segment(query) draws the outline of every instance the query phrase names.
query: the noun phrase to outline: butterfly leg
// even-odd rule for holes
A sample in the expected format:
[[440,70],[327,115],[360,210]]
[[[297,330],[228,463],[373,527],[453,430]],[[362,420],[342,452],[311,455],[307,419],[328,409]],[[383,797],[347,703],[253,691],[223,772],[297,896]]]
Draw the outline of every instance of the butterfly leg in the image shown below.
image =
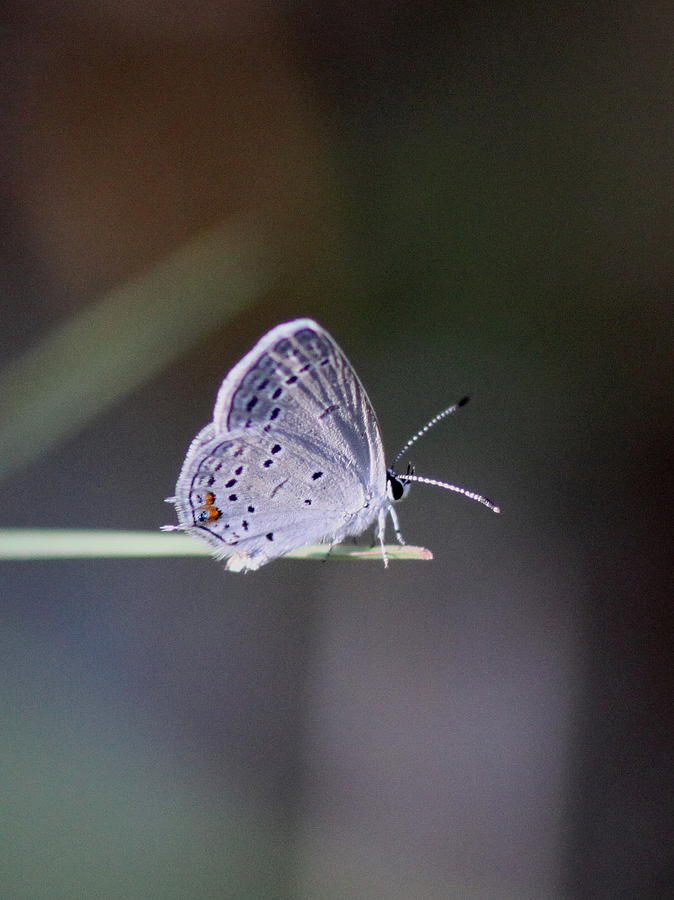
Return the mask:
[[330,543],[330,544],[321,562],[324,563],[327,561],[331,554],[333,550],[337,545],[336,543]]
[[385,548],[385,542],[384,542],[387,512],[386,507],[379,512],[378,516],[376,532],[376,537],[379,541],[380,544],[385,568],[388,567],[388,559]]
[[399,523],[396,511],[392,505],[389,505],[388,512],[390,513],[394,528],[396,538],[401,545],[405,545],[405,541],[403,538],[399,528]]

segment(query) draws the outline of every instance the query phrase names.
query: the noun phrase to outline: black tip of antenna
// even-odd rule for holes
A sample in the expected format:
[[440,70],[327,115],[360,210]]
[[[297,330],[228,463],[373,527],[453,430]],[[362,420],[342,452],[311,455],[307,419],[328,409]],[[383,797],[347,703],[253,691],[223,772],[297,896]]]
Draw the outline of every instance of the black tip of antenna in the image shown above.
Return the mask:
[[465,396],[460,400],[458,401],[457,406],[459,408],[464,406],[469,402],[470,398],[469,396]]

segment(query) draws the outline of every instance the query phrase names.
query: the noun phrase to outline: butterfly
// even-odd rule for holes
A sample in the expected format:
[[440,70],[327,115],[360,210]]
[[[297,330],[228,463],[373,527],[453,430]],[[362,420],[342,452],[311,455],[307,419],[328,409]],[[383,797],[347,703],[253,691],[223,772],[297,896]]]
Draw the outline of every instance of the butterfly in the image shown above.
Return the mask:
[[417,475],[409,465],[404,473],[396,472],[396,463],[423,434],[466,403],[467,397],[437,414],[404,445],[387,467],[377,418],[362,383],[335,340],[312,319],[300,318],[274,327],[229,371],[218,392],[212,421],[199,432],[190,445],[172,497],[166,499],[175,505],[179,525],[165,526],[164,530],[187,532],[206,540],[217,558],[227,560],[228,571],[253,570],[303,545],[324,542],[333,546],[374,526],[385,566],[388,562],[384,540],[387,517],[391,518],[398,542],[403,542],[394,505],[406,496],[411,484],[418,481],[462,494],[499,513],[493,501],[465,488]]

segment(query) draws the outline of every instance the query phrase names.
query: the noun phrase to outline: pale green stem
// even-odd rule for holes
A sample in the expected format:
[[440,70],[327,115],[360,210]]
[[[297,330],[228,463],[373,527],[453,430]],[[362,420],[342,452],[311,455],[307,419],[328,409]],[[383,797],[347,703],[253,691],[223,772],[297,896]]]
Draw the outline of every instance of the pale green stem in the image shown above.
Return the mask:
[[[211,552],[205,544],[188,535],[165,534],[152,532],[63,529],[0,529],[0,560],[24,560],[94,558],[210,556]],[[311,544],[287,553],[284,558],[303,559],[366,559],[382,561],[381,548],[339,544],[331,548],[326,544]],[[389,560],[415,560],[432,559],[432,553],[427,549],[414,546],[393,544],[385,546]]]

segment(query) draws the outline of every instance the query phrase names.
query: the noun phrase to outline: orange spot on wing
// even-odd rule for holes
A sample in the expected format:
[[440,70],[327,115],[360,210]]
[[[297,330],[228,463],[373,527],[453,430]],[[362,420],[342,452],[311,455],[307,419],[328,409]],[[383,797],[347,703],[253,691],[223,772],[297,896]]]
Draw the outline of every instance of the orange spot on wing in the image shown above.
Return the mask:
[[204,496],[204,503],[202,508],[206,510],[208,514],[208,521],[211,522],[218,520],[222,514],[220,509],[215,506],[215,496],[213,492],[207,492]]

